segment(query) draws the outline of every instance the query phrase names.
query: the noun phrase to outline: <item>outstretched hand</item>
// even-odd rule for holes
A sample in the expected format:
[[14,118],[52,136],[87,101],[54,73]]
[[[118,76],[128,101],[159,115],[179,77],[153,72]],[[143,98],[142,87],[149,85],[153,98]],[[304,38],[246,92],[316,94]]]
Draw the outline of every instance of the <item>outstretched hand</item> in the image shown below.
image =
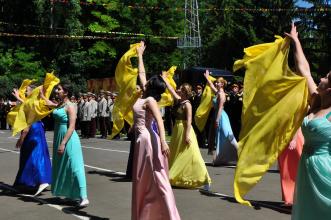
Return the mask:
[[141,40],[140,45],[137,49],[138,56],[139,55],[143,55],[144,51],[146,47],[145,43],[146,42],[142,41]]
[[19,99],[19,94],[18,89],[14,88],[12,93],[13,97],[14,95],[16,99]]
[[206,70],[204,74],[205,78],[208,79],[210,74],[209,71],[210,70]]
[[295,24],[294,26],[294,22],[293,24],[292,22],[291,29],[290,33],[286,33],[285,31],[285,35],[289,37],[290,38],[292,39],[290,40],[297,40],[298,38],[298,34]]

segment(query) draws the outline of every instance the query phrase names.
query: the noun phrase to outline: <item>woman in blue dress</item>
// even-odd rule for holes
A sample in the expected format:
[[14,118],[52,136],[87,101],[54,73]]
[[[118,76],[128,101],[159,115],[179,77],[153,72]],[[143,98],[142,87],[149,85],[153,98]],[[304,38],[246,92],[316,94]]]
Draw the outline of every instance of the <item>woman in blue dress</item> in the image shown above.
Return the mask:
[[[16,144],[16,148],[20,148],[20,157],[19,168],[14,184],[15,187],[25,186],[26,187],[39,187],[35,195],[36,196],[42,192],[46,188],[51,184],[51,165],[47,142],[46,141],[45,132],[43,124],[41,121],[37,121],[27,128],[22,131],[19,139]],[[31,85],[26,88],[26,95],[29,96],[35,86]],[[13,95],[21,102],[24,102],[20,97],[17,91],[15,89]]]
[[310,95],[310,114],[304,120],[302,126],[302,130],[305,140],[298,170],[294,200],[294,205],[292,211],[292,220],[331,219],[331,134],[331,71],[324,77],[320,79],[320,84],[316,85],[311,75],[309,64],[305,56],[298,37],[298,33],[293,23],[291,32],[286,34],[293,42],[295,49],[294,55],[297,70],[302,76],[306,78]]
[[238,144],[236,139],[234,136],[231,126],[229,118],[227,114],[224,109],[224,104],[226,100],[226,95],[224,91],[224,87],[226,86],[226,80],[221,77],[216,80],[214,85],[209,78],[209,72],[210,71],[206,70],[205,74],[204,74],[208,84],[212,90],[215,94],[215,97],[213,99],[213,103],[215,111],[215,117],[214,126],[216,130],[215,135],[216,147],[216,151],[213,155],[213,164],[214,166],[231,161],[236,159],[236,150],[234,153],[231,145],[238,150]]
[[53,148],[53,158],[52,181],[53,179],[51,190],[53,195],[58,196],[62,196],[74,200],[79,200],[78,208],[83,208],[88,206],[89,202],[87,198],[87,190],[85,173],[82,149],[79,137],[75,130],[75,125],[77,114],[74,105],[70,102],[69,97],[71,97],[71,86],[68,84],[58,84],[56,91],[56,96],[60,103],[54,103],[47,99],[46,99],[41,90],[41,97],[46,100],[47,104],[56,107],[53,112],[53,117],[55,121]]

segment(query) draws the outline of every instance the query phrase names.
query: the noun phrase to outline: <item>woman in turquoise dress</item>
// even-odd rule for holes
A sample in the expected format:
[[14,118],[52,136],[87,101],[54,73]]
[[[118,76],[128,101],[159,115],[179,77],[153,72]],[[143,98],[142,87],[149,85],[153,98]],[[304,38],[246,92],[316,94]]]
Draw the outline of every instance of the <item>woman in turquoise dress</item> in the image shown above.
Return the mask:
[[305,140],[303,151],[299,165],[297,177],[293,208],[292,213],[292,220],[331,219],[331,134],[331,71],[324,77],[320,79],[320,82],[317,87],[311,76],[309,64],[303,52],[295,26],[292,24],[291,32],[286,34],[292,41],[295,47],[294,57],[295,57],[297,71],[307,79],[308,88],[310,95],[310,114],[304,120],[302,126],[302,130]]
[[[60,84],[57,88],[56,93],[59,103],[53,113],[55,123],[54,132],[53,150],[52,171],[52,184],[51,191],[54,196],[63,196],[70,199],[75,200],[79,199],[80,201],[78,206],[81,208],[87,207],[89,203],[87,196],[86,180],[83,157],[81,145],[79,137],[75,130],[76,113],[74,105],[69,101],[69,97],[71,97],[71,86],[66,84]],[[48,103],[53,105],[56,103]]]
[[221,77],[216,80],[214,85],[209,78],[209,71],[207,70],[205,74],[205,79],[206,77],[207,82],[212,90],[216,94],[213,100],[213,104],[215,111],[215,117],[214,126],[216,130],[215,135],[216,152],[213,155],[213,165],[215,166],[232,161],[235,161],[237,158],[237,152],[238,144],[232,130],[229,118],[227,114],[224,109],[224,104],[226,100],[226,95],[224,91],[224,87],[226,86],[226,80]]

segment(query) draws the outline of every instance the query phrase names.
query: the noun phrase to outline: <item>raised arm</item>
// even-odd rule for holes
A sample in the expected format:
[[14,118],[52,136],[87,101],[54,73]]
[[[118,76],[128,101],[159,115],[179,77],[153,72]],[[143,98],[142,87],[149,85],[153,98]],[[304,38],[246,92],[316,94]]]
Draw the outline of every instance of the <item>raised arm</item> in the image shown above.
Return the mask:
[[204,75],[206,79],[208,84],[211,88],[214,93],[217,93],[217,90],[213,83],[209,78],[209,70],[206,70],[205,74],[204,72]]
[[176,100],[180,100],[181,98],[176,92],[175,90],[170,84],[167,80],[167,72],[163,71],[161,76],[164,81],[165,82],[168,89],[171,94]]
[[317,92],[317,87],[311,75],[310,68],[309,64],[306,58],[302,48],[301,43],[298,37],[298,33],[296,29],[296,26],[292,23],[291,33],[285,33],[285,35],[289,37],[292,41],[293,42],[295,51],[294,52],[294,56],[295,60],[296,68],[299,74],[300,74],[307,79],[308,87],[310,95],[312,95]]
[[161,144],[162,153],[166,156],[168,157],[170,153],[169,147],[165,139],[165,131],[162,117],[156,101],[152,98],[149,98],[146,103],[146,105],[153,115],[156,120],[158,127],[159,134],[160,138]]
[[22,103],[25,101],[19,96],[19,93],[17,89],[15,88],[14,88],[12,93],[13,97],[14,95],[17,100],[18,101]]
[[57,107],[58,103],[55,103],[46,98],[44,94],[43,87],[42,85],[40,88],[39,95],[41,99],[45,100],[47,106],[53,107]]
[[137,48],[138,60],[138,74],[141,86],[143,91],[145,91],[145,86],[147,81],[146,78],[146,74],[143,59],[143,54],[145,50],[146,47],[144,41],[139,42],[141,43],[140,47]]

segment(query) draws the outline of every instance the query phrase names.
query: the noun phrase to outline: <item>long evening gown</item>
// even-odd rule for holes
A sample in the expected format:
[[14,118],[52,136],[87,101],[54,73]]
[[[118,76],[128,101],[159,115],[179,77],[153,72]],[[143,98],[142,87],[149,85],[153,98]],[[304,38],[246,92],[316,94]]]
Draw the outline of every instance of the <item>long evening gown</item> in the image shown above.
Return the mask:
[[134,152],[132,188],[132,220],[176,220],[180,219],[176,206],[174,196],[168,178],[168,165],[167,158],[162,154],[160,141],[158,133],[153,128],[152,124],[154,120],[152,113],[144,109],[146,99],[138,99],[133,107],[134,112],[135,134],[136,142]]
[[80,140],[78,134],[74,131],[69,139],[66,144],[65,150],[62,156],[58,155],[57,150],[67,131],[68,125],[68,116],[65,107],[54,109],[53,114],[55,122],[54,136],[53,151],[53,181],[51,189],[53,195],[58,196],[63,196],[67,198],[74,199],[82,199],[87,198],[87,192],[86,181],[83,157],[81,145]]
[[309,120],[307,116],[302,123],[302,130],[305,141],[297,175],[294,203],[292,211],[292,220],[331,219],[331,154],[330,156],[331,148],[331,122],[327,119],[331,115],[330,112],[327,116],[316,118]]
[[[231,162],[237,160],[237,151],[233,145],[232,146],[231,141],[235,140],[235,137],[232,130],[229,118],[227,114],[224,109],[223,109],[221,113],[221,116],[218,122],[218,126],[215,133],[216,149],[216,156],[213,162],[214,165],[219,165],[225,163]],[[218,107],[218,102],[217,97],[213,97],[213,103],[215,110],[215,116],[216,114],[217,116],[219,105]],[[216,120],[216,116],[215,117]]]
[[209,175],[204,161],[201,155],[196,136],[193,128],[191,125],[190,133],[190,137],[191,143],[186,145],[185,138],[185,131],[184,126],[186,126],[186,117],[184,109],[181,103],[176,110],[176,119],[172,134],[171,141],[169,146],[170,150],[169,165],[170,169],[169,173],[169,177],[171,185],[174,186],[186,188],[194,188],[210,184],[211,180]]
[[278,159],[281,180],[282,198],[285,204],[289,205],[293,205],[293,201],[297,172],[298,168],[300,159],[302,152],[304,142],[304,138],[300,128],[297,133],[296,141],[296,145],[295,149],[291,150],[287,146],[281,154]]
[[51,180],[52,174],[50,158],[43,125],[42,121],[38,121],[32,124],[26,137],[20,149],[20,157],[19,170],[15,179],[14,186],[22,185],[30,187],[35,187],[41,184],[46,183],[51,184]]

